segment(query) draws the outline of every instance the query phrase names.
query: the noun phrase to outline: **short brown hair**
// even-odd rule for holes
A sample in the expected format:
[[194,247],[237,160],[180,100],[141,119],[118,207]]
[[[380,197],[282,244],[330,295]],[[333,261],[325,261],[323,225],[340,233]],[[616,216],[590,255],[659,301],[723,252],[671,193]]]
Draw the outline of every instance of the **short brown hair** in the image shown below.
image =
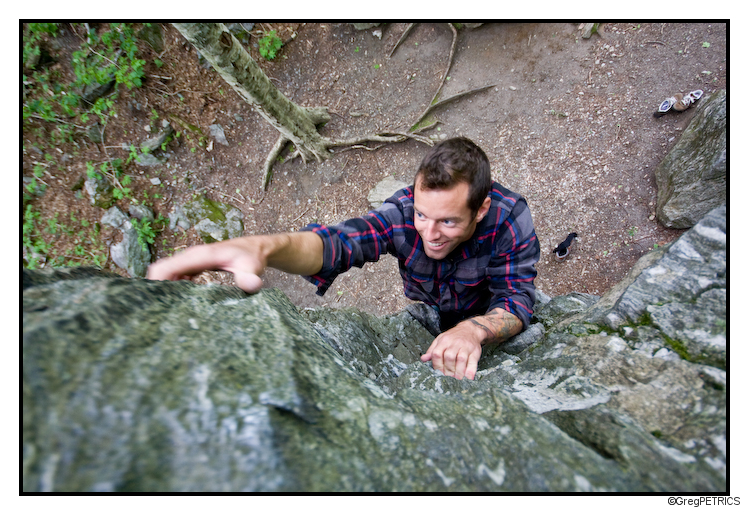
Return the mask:
[[474,217],[490,191],[492,182],[489,161],[483,150],[469,139],[464,137],[458,137],[443,141],[431,149],[424,157],[414,178],[414,185],[421,177],[421,188],[430,190],[437,189],[449,189],[461,182],[466,182],[469,186],[468,206]]

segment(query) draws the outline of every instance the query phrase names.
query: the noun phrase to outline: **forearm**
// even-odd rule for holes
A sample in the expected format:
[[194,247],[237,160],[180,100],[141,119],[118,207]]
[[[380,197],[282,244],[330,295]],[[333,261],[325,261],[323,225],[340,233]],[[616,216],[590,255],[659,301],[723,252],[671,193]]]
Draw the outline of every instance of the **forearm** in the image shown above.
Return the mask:
[[323,244],[321,239],[318,235],[311,232],[296,232],[279,234],[268,236],[261,236],[261,247],[266,260],[267,266],[289,273],[300,275],[314,275],[321,270],[323,263]]
[[505,341],[520,333],[523,328],[523,323],[518,317],[511,313],[500,308],[496,308],[485,315],[470,318],[457,325],[468,325],[474,332],[481,345],[485,345],[491,343],[500,343]]
[[322,242],[318,235],[308,233],[286,233],[267,235],[248,236],[225,241],[207,246],[209,250],[213,247],[214,260],[218,264],[215,268],[236,273],[251,271],[259,275],[268,267],[275,268],[284,272],[301,275],[310,275],[318,272],[322,266]]

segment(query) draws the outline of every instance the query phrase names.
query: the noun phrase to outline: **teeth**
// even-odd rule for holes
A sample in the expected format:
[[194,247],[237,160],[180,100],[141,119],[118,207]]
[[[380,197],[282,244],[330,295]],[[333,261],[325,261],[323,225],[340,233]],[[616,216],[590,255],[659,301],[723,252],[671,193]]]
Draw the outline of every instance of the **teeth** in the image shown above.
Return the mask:
[[435,248],[443,246],[446,243],[437,243],[427,242],[429,246]]

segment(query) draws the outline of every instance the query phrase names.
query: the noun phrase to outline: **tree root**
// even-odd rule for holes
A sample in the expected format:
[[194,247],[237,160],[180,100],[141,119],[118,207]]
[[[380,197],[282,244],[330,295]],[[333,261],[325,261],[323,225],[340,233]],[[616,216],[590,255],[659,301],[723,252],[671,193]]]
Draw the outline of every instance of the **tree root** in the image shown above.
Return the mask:
[[[340,151],[356,149],[376,150],[387,144],[403,142],[408,139],[413,139],[431,146],[435,143],[433,141],[415,132],[404,133],[394,132],[373,134],[355,138],[340,140],[323,139],[325,145],[328,150],[339,147],[348,147]],[[279,157],[290,141],[281,135],[266,159],[263,170],[263,189],[267,190],[272,177],[272,167],[274,163]],[[299,150],[295,150],[288,158],[293,159],[297,157],[301,157]],[[384,144],[373,148],[364,145],[369,142],[380,143]]]
[[[391,131],[383,133],[371,134],[355,138],[340,140],[331,140],[323,137],[323,142],[328,152],[332,152],[331,148],[345,147],[341,151],[355,149],[376,150],[387,144],[397,143],[412,139],[430,146],[434,146],[434,141],[420,133],[437,125],[436,121],[417,129],[418,125],[435,109],[462,97],[488,89],[496,85],[488,85],[459,93],[442,100],[437,100],[451,68],[458,34],[453,24],[449,23],[449,26],[453,33],[453,37],[447,65],[439,86],[429,105],[413,124],[408,132],[401,132]],[[266,191],[271,181],[273,164],[279,157],[290,140],[282,135],[276,142],[266,159],[263,170],[263,190]],[[322,107],[307,108],[316,124],[325,123],[330,119],[326,108]],[[388,57],[390,57],[405,39],[415,24],[410,24],[391,51]],[[300,156],[307,161],[297,148],[288,158],[293,159]],[[373,148],[365,144],[370,143],[382,143]],[[319,158],[325,156],[315,156]]]
[[415,25],[415,23],[411,23],[405,30],[404,32],[398,41],[388,55],[389,59],[395,51],[399,46],[407,37],[408,35]]
[[263,189],[266,191],[272,176],[272,168],[273,164],[277,159],[287,144],[290,140],[281,134],[269,153],[264,164],[263,171]]

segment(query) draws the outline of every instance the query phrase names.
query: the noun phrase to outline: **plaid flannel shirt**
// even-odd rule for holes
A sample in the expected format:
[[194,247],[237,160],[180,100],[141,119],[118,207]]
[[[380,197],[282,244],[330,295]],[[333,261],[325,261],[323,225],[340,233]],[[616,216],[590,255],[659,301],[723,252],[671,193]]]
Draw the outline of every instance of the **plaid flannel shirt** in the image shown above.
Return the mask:
[[540,246],[536,236],[530,212],[525,199],[494,181],[490,193],[491,207],[487,215],[478,223],[474,235],[442,260],[431,259],[424,252],[422,239],[414,227],[413,186],[398,191],[379,208],[361,217],[348,220],[333,226],[311,224],[301,230],[313,231],[322,238],[324,247],[323,266],[318,274],[305,278],[318,287],[317,295],[323,295],[338,275],[354,266],[361,267],[367,262],[377,261],[382,254],[389,253],[397,257],[406,297],[435,307],[441,312],[470,313],[473,317],[499,307],[515,315],[522,321],[524,330],[528,326],[535,300],[535,264],[540,256]]

